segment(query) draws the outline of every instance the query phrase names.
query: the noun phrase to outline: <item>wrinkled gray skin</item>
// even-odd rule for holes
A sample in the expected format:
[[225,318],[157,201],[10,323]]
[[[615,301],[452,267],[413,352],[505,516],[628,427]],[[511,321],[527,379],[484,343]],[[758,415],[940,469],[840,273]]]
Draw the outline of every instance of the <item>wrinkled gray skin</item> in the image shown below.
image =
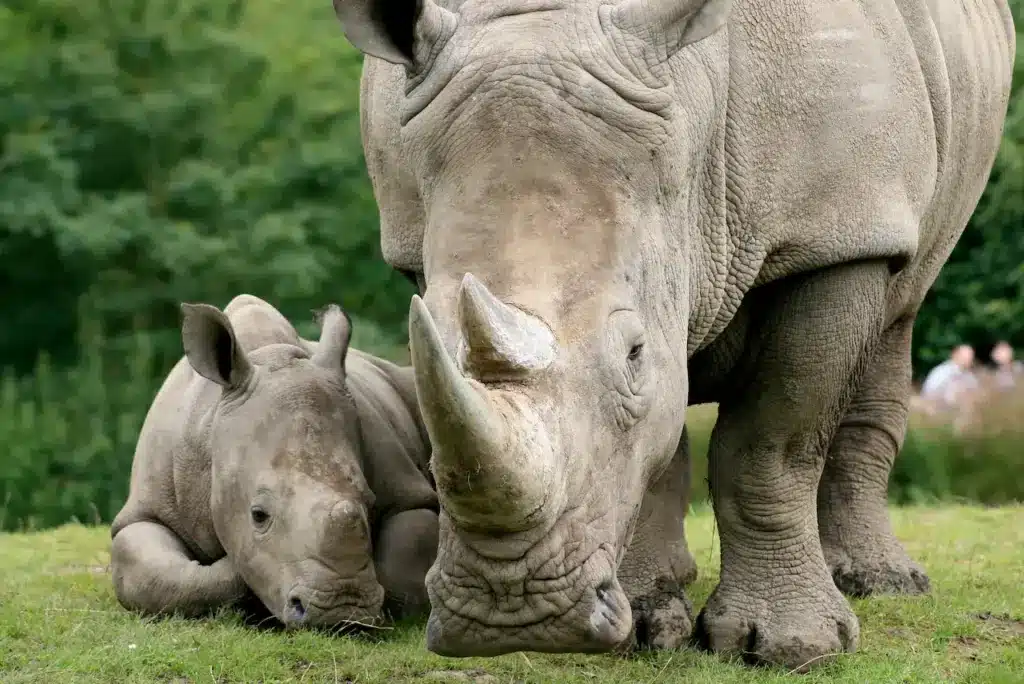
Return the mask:
[[222,311],[207,304],[184,304],[182,334],[186,355],[172,370],[152,404],[141,431],[133,463],[129,498],[112,525],[111,567],[116,595],[123,606],[150,614],[173,613],[196,616],[240,600],[251,590],[286,627],[337,627],[352,623],[370,624],[427,610],[424,576],[436,556],[438,502],[428,473],[429,445],[417,408],[412,371],[349,348],[351,325],[337,305],[324,309],[320,342],[306,342],[274,307],[256,297],[240,294]]
[[[842,593],[927,592],[928,578],[892,535],[885,505],[887,477],[904,436],[909,391],[911,330],[917,310],[980,198],[999,144],[1010,86],[1016,36],[1005,0],[411,0],[333,0],[347,38],[366,54],[362,90],[364,148],[381,213],[384,258],[420,283],[409,323],[418,395],[433,445],[432,465],[442,506],[439,555],[427,578],[431,609],[427,648],[451,656],[494,655],[516,650],[602,651],[632,642],[677,647],[693,630],[704,647],[793,668],[857,646],[860,627]],[[721,581],[693,626],[681,585],[695,574],[683,535],[687,467],[683,427],[687,404],[718,402],[720,413],[710,446],[710,482],[721,541]]]

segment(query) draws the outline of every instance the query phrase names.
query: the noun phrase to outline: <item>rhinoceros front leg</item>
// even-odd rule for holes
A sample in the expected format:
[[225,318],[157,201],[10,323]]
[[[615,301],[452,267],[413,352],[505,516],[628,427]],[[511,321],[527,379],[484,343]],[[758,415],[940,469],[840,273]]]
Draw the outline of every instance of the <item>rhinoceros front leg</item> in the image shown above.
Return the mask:
[[883,262],[859,262],[797,276],[750,295],[752,322],[746,345],[751,365],[743,386],[722,398],[709,452],[711,489],[721,542],[721,580],[696,621],[698,644],[715,651],[743,655],[745,660],[805,670],[825,662],[828,654],[856,649],[860,632],[857,618],[833,582],[821,548],[817,526],[816,493],[828,446],[847,405],[867,354],[880,335],[889,271]]
[[831,445],[818,491],[818,522],[823,552],[837,587],[846,594],[856,596],[887,593],[920,594],[929,592],[930,582],[923,569],[911,560],[891,530],[887,500],[888,480],[894,461],[905,439],[911,388],[911,336],[915,316],[907,316],[897,321],[887,329],[872,356],[859,387]]
[[413,509],[395,514],[384,519],[381,523],[377,534],[374,556],[378,580],[385,591],[385,611],[394,619],[420,615],[429,612],[429,602],[425,585],[425,575],[436,558],[438,543],[438,514],[431,509]]
[[112,540],[111,557],[111,570],[115,593],[122,606],[129,610],[138,610],[150,615],[177,614],[189,617],[197,617],[211,612],[222,606],[237,602],[246,597],[247,587],[226,557],[206,566],[192,559],[186,546],[175,533],[163,525],[151,522],[135,522],[121,529]]
[[650,486],[643,499],[632,540],[618,570],[618,578],[631,603],[634,621],[632,638],[628,643],[641,648],[668,649],[683,646],[692,634],[693,607],[683,588],[695,580],[697,572],[695,561],[687,546],[684,523],[690,499],[690,468],[688,435],[685,428],[675,455],[664,473]]

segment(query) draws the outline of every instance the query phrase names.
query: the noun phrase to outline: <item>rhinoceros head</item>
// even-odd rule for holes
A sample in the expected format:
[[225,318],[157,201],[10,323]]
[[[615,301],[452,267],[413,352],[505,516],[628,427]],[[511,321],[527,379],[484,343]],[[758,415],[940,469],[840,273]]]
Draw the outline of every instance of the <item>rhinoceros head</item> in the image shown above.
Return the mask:
[[395,132],[372,143],[400,145],[402,172],[374,182],[416,184],[401,195],[418,203],[402,216],[422,216],[423,299],[414,298],[409,325],[418,396],[433,447],[432,465],[443,509],[438,558],[426,580],[433,610],[427,632],[427,648],[446,655],[495,655],[517,650],[590,651],[613,649],[629,636],[632,612],[616,575],[647,485],[670,461],[682,432],[687,396],[689,300],[701,274],[691,272],[687,248],[726,251],[726,244],[703,244],[696,230],[703,193],[723,180],[708,174],[702,150],[717,129],[712,120],[722,96],[713,77],[725,68],[713,51],[730,6],[727,0],[333,0],[345,34],[363,53],[401,66],[374,65],[362,95],[395,88],[369,103],[395,101],[396,112],[371,111],[377,122],[395,120]]
[[360,429],[356,409],[346,385],[345,362],[351,330],[349,319],[337,306],[329,306],[321,317],[321,339],[314,353],[292,344],[268,344],[248,352],[240,345],[230,319],[217,308],[204,304],[184,304],[182,335],[188,362],[197,373],[222,387],[222,394],[200,430],[211,456],[212,511],[216,533],[239,573],[270,611],[288,626],[332,627],[378,621],[383,598],[372,560],[369,514],[375,500],[362,474]]

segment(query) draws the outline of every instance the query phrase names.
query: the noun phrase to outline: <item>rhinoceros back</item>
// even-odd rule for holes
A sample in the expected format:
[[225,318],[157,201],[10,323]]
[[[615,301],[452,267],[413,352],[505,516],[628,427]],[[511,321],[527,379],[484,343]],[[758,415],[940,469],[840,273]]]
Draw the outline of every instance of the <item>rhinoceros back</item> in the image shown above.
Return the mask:
[[[916,306],[960,235],[984,188],[1000,140],[1012,72],[1015,34],[1005,0],[870,0],[866,2],[799,0],[768,4],[758,0],[736,0],[724,42],[731,56],[724,142],[729,194],[730,274],[718,286],[731,292],[731,311],[747,289],[798,273],[863,259],[884,258],[903,273],[892,310]],[[725,320],[703,337],[712,339]]]
[[939,0],[897,0],[921,61],[921,70],[928,85],[937,145],[937,177],[933,199],[922,222],[920,241],[916,258],[900,276],[891,307],[894,316],[920,304],[961,235],[986,186],[1001,140],[1008,103],[1015,56],[1015,26],[1006,0],[968,0],[956,3]]

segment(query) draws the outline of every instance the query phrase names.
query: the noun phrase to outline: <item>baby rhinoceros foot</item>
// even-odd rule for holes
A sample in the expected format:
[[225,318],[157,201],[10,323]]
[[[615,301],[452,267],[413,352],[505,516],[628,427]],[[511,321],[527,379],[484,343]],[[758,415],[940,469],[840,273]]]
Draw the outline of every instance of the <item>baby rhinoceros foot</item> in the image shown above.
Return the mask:
[[834,583],[840,591],[849,596],[858,597],[865,597],[873,595],[922,595],[930,592],[930,580],[925,571],[916,563],[910,559],[901,548],[888,553],[842,554],[830,554],[826,549],[826,556]]
[[819,584],[755,595],[736,587],[723,584],[718,586],[697,618],[695,637],[698,647],[726,655],[740,655],[745,663],[752,665],[780,666],[792,671],[804,673],[832,662],[832,655],[856,650],[859,638],[859,623],[843,597],[830,581],[826,587],[824,576]]
[[665,650],[681,648],[687,644],[693,632],[693,608],[692,603],[679,583],[669,578],[662,578],[657,581],[653,590],[645,595],[632,599],[630,603],[633,617],[633,629],[630,638],[625,641],[630,650]]

